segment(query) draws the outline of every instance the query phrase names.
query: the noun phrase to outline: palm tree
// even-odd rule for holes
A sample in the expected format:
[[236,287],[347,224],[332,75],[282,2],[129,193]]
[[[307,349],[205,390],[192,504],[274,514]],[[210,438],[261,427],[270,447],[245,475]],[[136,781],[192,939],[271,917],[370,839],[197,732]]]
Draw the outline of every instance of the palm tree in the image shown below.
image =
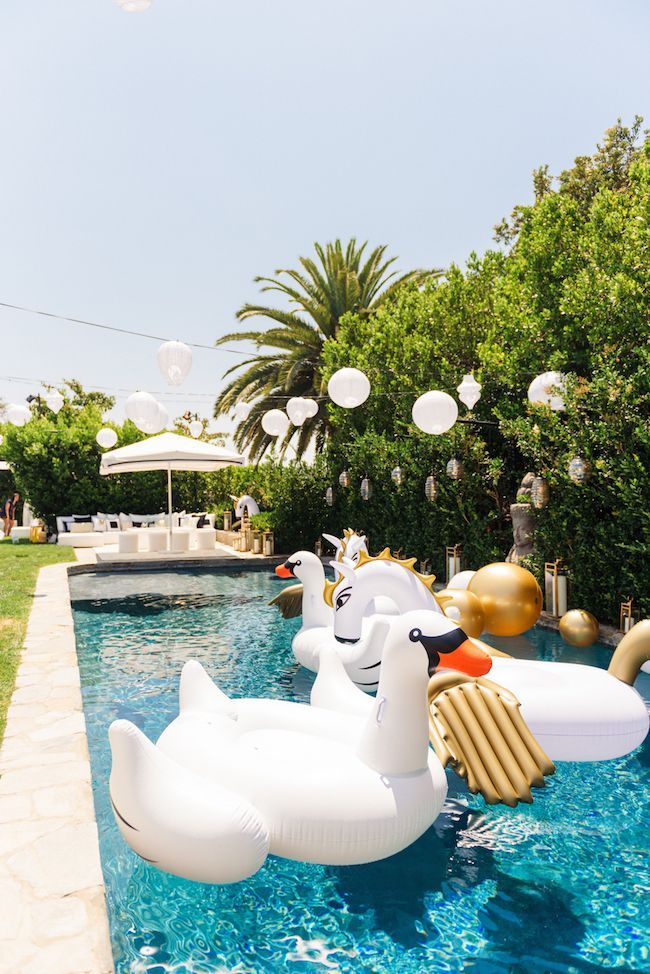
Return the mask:
[[[397,277],[391,266],[397,258],[385,259],[386,246],[376,247],[362,263],[367,244],[358,245],[354,238],[344,247],[339,239],[323,247],[316,242],[314,246],[318,260],[300,256],[300,269],[279,269],[274,277],[255,277],[263,292],[276,291],[283,295],[290,307],[285,309],[247,303],[236,313],[239,322],[255,317],[265,317],[273,323],[268,329],[229,333],[217,340],[216,345],[237,341],[252,341],[258,352],[224,372],[224,378],[238,372],[221,393],[215,404],[215,417],[228,412],[239,402],[254,402],[250,415],[237,426],[235,440],[239,449],[247,448],[252,459],[260,459],[275,440],[262,431],[260,419],[270,408],[283,408],[290,396],[318,397],[324,393],[321,375],[322,351],[325,340],[336,338],[341,318],[348,311],[371,315],[406,282],[420,282],[428,276],[439,276],[440,271],[415,270]],[[314,437],[318,449],[322,448],[328,433],[327,412],[322,406],[315,418],[307,419],[299,431],[295,447],[298,456],[302,455]],[[279,446],[283,456],[296,430],[291,427]]]

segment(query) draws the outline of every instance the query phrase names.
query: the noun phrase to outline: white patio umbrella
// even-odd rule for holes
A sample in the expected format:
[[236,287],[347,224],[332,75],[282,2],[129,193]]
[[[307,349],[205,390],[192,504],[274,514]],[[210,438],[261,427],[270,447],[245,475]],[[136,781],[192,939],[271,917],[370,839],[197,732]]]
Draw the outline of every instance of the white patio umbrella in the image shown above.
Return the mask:
[[245,459],[240,455],[215,445],[173,433],[166,432],[102,454],[100,474],[104,475],[159,470],[167,472],[169,528],[170,534],[172,530],[172,471],[190,471],[209,472],[231,465],[242,465]]

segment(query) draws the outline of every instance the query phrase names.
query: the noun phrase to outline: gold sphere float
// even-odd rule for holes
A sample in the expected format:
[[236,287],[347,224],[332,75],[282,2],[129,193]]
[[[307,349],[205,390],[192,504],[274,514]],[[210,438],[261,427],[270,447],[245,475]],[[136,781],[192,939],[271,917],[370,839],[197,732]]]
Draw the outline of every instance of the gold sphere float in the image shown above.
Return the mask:
[[559,625],[560,633],[564,641],[572,646],[585,648],[591,646],[597,639],[599,631],[599,624],[597,619],[588,611],[581,609],[571,609],[562,616]]
[[472,637],[479,637],[485,628],[485,615],[479,598],[469,591],[456,589],[444,589],[436,594],[443,608],[444,613],[459,625],[466,635]]
[[529,571],[514,563],[498,562],[483,567],[474,574],[468,585],[467,591],[479,598],[485,619],[485,631],[498,636],[512,636],[519,635],[533,626],[538,619],[542,608],[542,595],[541,590],[535,578]]

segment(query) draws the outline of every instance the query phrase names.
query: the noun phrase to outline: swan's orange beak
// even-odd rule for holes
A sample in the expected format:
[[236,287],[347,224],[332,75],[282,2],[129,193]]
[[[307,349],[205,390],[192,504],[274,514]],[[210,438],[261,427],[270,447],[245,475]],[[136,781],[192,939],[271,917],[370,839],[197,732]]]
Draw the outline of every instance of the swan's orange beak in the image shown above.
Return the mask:
[[490,670],[492,665],[492,658],[469,639],[467,639],[451,652],[441,653],[438,669],[450,669],[459,671],[473,677],[485,676]]
[[276,566],[275,570],[275,574],[279,577],[284,579],[293,578],[295,577],[292,570],[289,562]]

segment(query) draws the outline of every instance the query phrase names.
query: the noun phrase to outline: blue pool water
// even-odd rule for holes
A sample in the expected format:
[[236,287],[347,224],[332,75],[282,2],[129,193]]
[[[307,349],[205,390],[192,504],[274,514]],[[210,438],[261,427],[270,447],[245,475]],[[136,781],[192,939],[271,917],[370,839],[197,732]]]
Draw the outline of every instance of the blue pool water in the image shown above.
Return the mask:
[[[619,971],[650,971],[650,858],[647,853],[649,744],[624,759],[600,764],[562,764],[530,807],[487,807],[480,797],[470,796],[451,772],[449,799],[438,821],[414,846],[389,860],[364,866],[331,868],[271,858],[256,876],[235,886],[211,887],[174,878],[139,860],[123,843],[110,810],[107,786],[111,762],[106,732],[112,719],[129,718],[154,739],[176,714],[179,672],[187,658],[198,658],[227,693],[307,701],[312,677],[295,664],[289,647],[298,622],[284,622],[268,601],[281,586],[271,573],[209,574],[187,573],[77,576],[70,579],[102,857],[117,974],[270,974],[274,972],[395,972],[401,974],[444,971],[483,974]],[[515,655],[607,664],[608,649],[570,650],[554,633],[534,630],[510,644]],[[650,699],[650,677],[641,677],[636,686]]]

